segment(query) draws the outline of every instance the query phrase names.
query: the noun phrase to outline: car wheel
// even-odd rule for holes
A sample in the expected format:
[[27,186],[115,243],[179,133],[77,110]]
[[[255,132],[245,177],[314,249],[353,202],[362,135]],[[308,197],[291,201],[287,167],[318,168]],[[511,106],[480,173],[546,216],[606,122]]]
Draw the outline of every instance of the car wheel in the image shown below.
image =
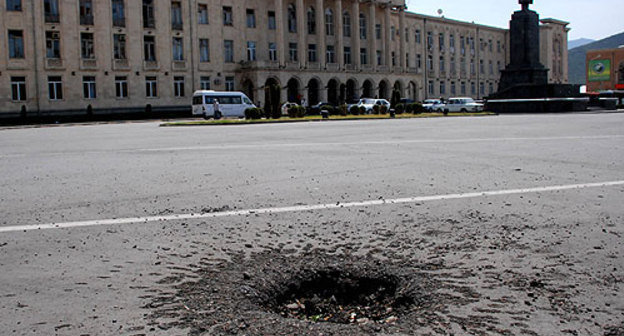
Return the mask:
[[468,112],[464,107],[463,109],[462,107],[461,112],[464,113]]

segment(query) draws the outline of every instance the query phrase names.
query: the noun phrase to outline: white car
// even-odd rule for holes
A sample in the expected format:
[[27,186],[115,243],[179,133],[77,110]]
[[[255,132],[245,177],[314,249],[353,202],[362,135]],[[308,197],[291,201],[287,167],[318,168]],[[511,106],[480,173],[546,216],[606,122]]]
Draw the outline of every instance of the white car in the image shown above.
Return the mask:
[[292,107],[298,106],[298,104],[296,103],[291,102],[287,102],[283,104],[281,108],[281,112],[282,116],[287,116],[288,114],[289,109]]
[[384,99],[375,99],[363,98],[365,99],[360,99],[360,100],[357,104],[353,105],[359,107],[357,108],[364,107],[365,109],[367,114],[369,114],[373,112],[373,107],[376,105],[380,106],[380,107],[385,105],[386,106],[388,111],[389,111],[391,106],[390,102]]
[[426,111],[437,111],[433,108],[439,108],[442,103],[440,100],[436,99],[427,99],[429,100],[425,100],[422,105],[423,107]]
[[444,108],[444,112],[480,112],[484,110],[484,104],[478,103],[474,101],[474,99],[467,97],[460,97],[458,98],[450,98]]

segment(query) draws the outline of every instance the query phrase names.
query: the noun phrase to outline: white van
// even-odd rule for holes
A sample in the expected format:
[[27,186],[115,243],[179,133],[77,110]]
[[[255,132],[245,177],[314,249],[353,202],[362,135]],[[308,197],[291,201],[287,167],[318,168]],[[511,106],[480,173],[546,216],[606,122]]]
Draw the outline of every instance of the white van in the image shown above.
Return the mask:
[[256,107],[250,99],[243,92],[221,92],[209,90],[201,90],[195,92],[193,96],[192,106],[192,112],[194,116],[200,116],[206,118],[214,117],[214,102],[216,98],[219,103],[219,107],[222,117],[244,117],[246,109]]

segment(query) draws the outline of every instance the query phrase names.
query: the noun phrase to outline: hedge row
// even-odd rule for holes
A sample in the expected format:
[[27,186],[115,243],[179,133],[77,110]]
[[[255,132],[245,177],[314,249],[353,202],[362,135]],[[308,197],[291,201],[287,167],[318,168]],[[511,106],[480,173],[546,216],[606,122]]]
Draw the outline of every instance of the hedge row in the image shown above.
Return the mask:
[[[349,108],[344,104],[336,107],[329,105],[321,106],[321,111],[325,110],[329,112],[330,115],[338,115],[342,116],[353,115],[363,115],[368,113],[365,108],[354,105]],[[397,104],[395,110],[396,114],[401,114],[405,113],[416,114],[426,112],[421,103],[412,103],[410,104]],[[268,117],[262,108],[248,108],[245,112],[245,118],[250,120]],[[288,109],[288,116],[291,118],[303,118],[306,114],[306,109],[301,106],[294,106]],[[371,114],[388,114],[389,112],[387,106],[383,105],[374,105]]]

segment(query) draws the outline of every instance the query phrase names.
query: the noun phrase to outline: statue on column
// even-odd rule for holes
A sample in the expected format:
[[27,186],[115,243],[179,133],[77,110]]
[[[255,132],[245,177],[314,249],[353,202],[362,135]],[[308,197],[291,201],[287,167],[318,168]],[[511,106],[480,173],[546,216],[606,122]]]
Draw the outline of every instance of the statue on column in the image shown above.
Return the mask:
[[533,4],[533,0],[519,0],[519,2],[522,6],[522,10],[528,10],[530,4]]

